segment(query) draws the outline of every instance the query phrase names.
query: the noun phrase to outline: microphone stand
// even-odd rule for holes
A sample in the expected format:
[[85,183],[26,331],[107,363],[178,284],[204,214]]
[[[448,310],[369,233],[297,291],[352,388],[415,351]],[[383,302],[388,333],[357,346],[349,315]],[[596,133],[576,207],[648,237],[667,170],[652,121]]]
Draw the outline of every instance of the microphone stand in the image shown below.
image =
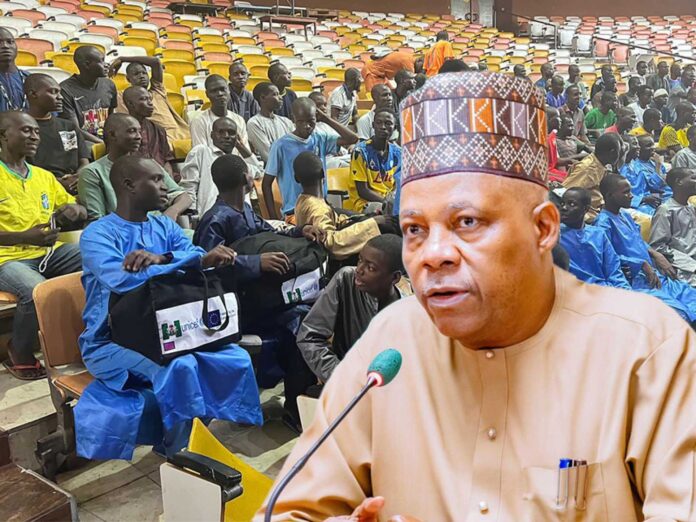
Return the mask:
[[310,448],[292,467],[274,489],[268,501],[264,516],[264,522],[271,522],[271,517],[276,503],[280,495],[288,484],[306,464],[311,456],[315,453],[347,415],[365,395],[369,390],[379,384],[379,378],[370,374],[365,385],[329,426],[325,432],[314,442]]

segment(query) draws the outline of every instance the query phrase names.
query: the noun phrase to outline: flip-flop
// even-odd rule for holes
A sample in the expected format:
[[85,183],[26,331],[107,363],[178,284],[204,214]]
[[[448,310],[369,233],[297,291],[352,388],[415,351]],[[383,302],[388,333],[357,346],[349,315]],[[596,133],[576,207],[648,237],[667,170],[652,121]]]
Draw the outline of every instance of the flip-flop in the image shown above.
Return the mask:
[[[6,359],[2,364],[15,378],[28,381],[39,380],[47,377],[46,372],[44,368],[38,360],[35,360],[35,363],[31,365],[17,365],[12,363],[11,359]],[[29,376],[24,372],[32,371],[32,370],[39,373]]]

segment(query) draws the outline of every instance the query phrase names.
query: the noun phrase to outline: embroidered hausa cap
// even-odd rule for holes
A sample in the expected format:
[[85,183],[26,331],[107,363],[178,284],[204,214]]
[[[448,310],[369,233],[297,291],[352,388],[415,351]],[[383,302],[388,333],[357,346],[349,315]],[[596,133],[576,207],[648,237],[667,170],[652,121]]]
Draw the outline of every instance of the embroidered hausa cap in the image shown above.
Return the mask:
[[400,106],[402,133],[402,184],[419,179],[452,173],[480,172],[531,181],[546,187],[548,174],[547,143],[547,130],[544,93],[529,80],[495,72],[463,72],[441,74],[429,79],[423,87],[406,98]]

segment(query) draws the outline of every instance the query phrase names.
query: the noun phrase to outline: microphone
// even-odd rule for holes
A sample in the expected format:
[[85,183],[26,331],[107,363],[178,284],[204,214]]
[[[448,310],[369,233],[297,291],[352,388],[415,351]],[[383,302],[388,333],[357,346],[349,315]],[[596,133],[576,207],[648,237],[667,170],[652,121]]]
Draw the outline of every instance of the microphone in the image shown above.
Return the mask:
[[366,384],[329,426],[321,436],[315,441],[307,452],[296,462],[283,479],[279,482],[270,495],[264,515],[264,522],[270,522],[274,507],[281,493],[289,483],[306,464],[310,458],[371,388],[384,386],[392,381],[401,369],[402,357],[400,352],[391,348],[381,352],[376,356],[368,367]]

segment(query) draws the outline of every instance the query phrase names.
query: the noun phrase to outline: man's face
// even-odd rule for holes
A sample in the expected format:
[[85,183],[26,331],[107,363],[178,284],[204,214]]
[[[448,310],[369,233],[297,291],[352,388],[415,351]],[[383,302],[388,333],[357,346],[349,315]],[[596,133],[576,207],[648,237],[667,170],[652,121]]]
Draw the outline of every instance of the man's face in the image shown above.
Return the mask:
[[108,68],[104,60],[104,55],[94,47],[91,51],[88,57],[85,61],[85,73],[96,78],[102,77],[106,77],[108,72]]
[[516,77],[525,78],[527,77],[525,66],[521,64],[514,65],[513,72]]
[[683,81],[685,85],[689,86],[693,85],[694,81],[696,78],[696,71],[693,67],[689,67],[684,69],[683,74]]
[[129,97],[129,112],[134,116],[138,118],[148,118],[152,116],[154,109],[151,93],[144,88],[138,88],[138,92]]
[[231,121],[227,121],[226,119],[216,120],[216,121],[211,132],[211,137],[214,145],[227,154],[232,153],[236,145],[237,135],[236,125]]
[[166,187],[164,181],[164,175],[160,166],[154,160],[145,160],[140,164],[139,171],[133,178],[134,192],[133,196],[137,203],[137,207],[142,210],[148,211],[163,210],[167,207],[168,200]]
[[547,109],[547,130],[550,132],[554,130],[558,130],[560,126],[560,118],[558,110],[553,110]]
[[539,241],[539,230],[534,224],[535,198],[543,199],[543,191],[525,181],[478,173],[454,173],[411,182],[402,187],[400,221],[404,237],[403,258],[418,300],[442,334],[455,339],[470,347],[484,347],[502,340],[500,332],[514,322],[531,284],[529,275],[543,270],[544,258],[550,252]]
[[570,65],[568,69],[568,73],[570,78],[577,78],[580,74],[580,70],[578,66],[576,65]]
[[362,77],[358,74],[349,77],[348,82],[345,84],[347,85],[349,90],[356,92],[360,90],[362,83]]
[[681,75],[681,66],[677,63],[673,63],[671,67],[670,68],[670,74],[672,78],[676,79],[680,77]]
[[606,80],[604,90],[607,91],[616,92],[616,79],[612,76]]
[[229,69],[229,76],[230,86],[237,91],[241,91],[246,87],[249,77],[249,73],[246,67],[241,63],[237,62],[232,64]]
[[316,111],[315,107],[307,109],[304,108],[296,112],[295,117],[296,135],[303,139],[308,139],[313,132],[316,126]]
[[289,70],[284,66],[280,65],[272,81],[278,88],[280,91],[290,86],[292,82],[292,76]]
[[611,66],[606,65],[601,67],[601,76],[605,83],[609,78],[613,78],[613,72]]
[[660,109],[664,107],[667,103],[668,99],[668,95],[660,95],[662,96],[655,97],[654,100],[656,107]]
[[639,151],[638,156],[640,160],[645,161],[650,160],[653,155],[655,151],[655,144],[653,139],[649,137],[643,137],[638,141],[639,147]]
[[395,119],[393,115],[385,112],[381,112],[376,115],[373,122],[374,137],[380,140],[388,140],[393,133],[395,125]]
[[580,90],[576,87],[570,87],[567,92],[567,100],[566,104],[572,108],[578,107],[580,100]]
[[230,98],[228,85],[223,79],[211,81],[206,89],[206,94],[212,105],[218,107],[226,107]]
[[606,108],[612,110],[616,112],[618,104],[618,100],[616,96],[614,95],[613,95],[607,99],[606,102]]
[[554,95],[559,95],[563,92],[564,88],[564,80],[560,77],[555,76],[552,80],[551,83],[551,90]]
[[541,73],[544,78],[551,78],[554,74],[554,68],[552,64],[548,63],[544,63],[541,67]]
[[46,80],[35,92],[35,98],[34,103],[48,112],[62,112],[63,108],[61,89],[57,82],[51,78],[50,80]]
[[387,86],[382,86],[384,87],[379,89],[378,96],[373,100],[377,108],[389,108],[393,106],[393,99],[391,90]]
[[132,153],[139,150],[141,142],[141,128],[139,122],[134,118],[130,117],[125,120],[122,125],[116,127],[113,131],[109,142],[119,149],[128,153]]
[[643,76],[647,74],[648,68],[647,64],[644,62],[638,62],[637,67],[637,71],[638,75]]
[[561,222],[570,226],[576,226],[583,223],[585,214],[589,208],[583,201],[579,191],[569,189],[564,194],[560,206]]
[[360,253],[355,273],[355,286],[358,290],[374,296],[379,296],[384,294],[392,284],[392,279],[393,275],[388,268],[388,263],[385,254],[381,251],[366,245]]
[[694,124],[695,118],[696,113],[693,107],[689,107],[684,113],[684,120],[687,124],[691,125]]
[[631,208],[632,198],[631,186],[628,180],[624,179],[618,184],[612,193],[608,194],[608,202],[614,203],[620,208]]
[[279,110],[282,106],[282,97],[279,92],[278,88],[274,84],[269,87],[268,95],[261,97],[261,105],[273,111]]
[[312,101],[315,103],[317,110],[322,112],[326,114],[327,112],[327,101],[325,96],[318,93],[311,96]]
[[141,64],[132,64],[127,68],[127,72],[126,74],[128,82],[133,86],[141,87],[147,89],[149,86],[150,79],[148,75],[147,69]]
[[4,142],[3,148],[10,150],[23,156],[34,157],[40,143],[40,132],[38,124],[29,114],[19,113],[12,117],[12,120],[2,134],[3,138],[0,143]]
[[560,120],[559,136],[564,137],[569,137],[573,132],[574,128],[574,124],[573,119],[566,115],[563,115]]
[[0,29],[0,62],[8,63],[9,62],[14,62],[17,54],[17,47],[14,36],[8,30],[4,29]]
[[622,112],[621,116],[619,119],[617,126],[622,129],[626,129],[631,130],[635,125],[637,120],[635,113],[631,110],[627,110]]
[[646,88],[639,96],[639,102],[642,107],[646,107],[651,103],[653,95],[653,90],[651,89]]
[[637,77],[633,77],[629,80],[628,85],[628,89],[630,93],[635,94],[637,90],[640,85],[640,81]]
[[397,90],[404,95],[414,90],[416,86],[415,75],[410,72],[404,74],[400,77],[400,81],[397,85]]
[[665,62],[659,62],[658,65],[658,74],[661,76],[666,76],[669,72],[669,65]]

